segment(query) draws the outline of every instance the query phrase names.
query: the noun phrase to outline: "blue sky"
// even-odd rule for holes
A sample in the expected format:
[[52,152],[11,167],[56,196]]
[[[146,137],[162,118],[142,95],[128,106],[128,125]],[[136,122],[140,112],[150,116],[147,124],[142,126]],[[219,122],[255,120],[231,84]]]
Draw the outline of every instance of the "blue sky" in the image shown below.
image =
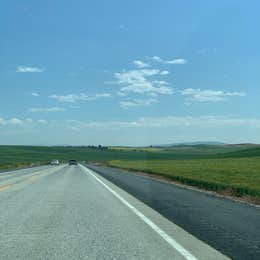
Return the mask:
[[234,143],[241,142],[260,142],[259,78],[260,54],[259,1],[172,1],[80,1],[24,1],[6,0],[1,3],[0,16],[0,144],[62,145],[66,144],[77,145],[95,144],[112,145],[143,145],[206,140]]

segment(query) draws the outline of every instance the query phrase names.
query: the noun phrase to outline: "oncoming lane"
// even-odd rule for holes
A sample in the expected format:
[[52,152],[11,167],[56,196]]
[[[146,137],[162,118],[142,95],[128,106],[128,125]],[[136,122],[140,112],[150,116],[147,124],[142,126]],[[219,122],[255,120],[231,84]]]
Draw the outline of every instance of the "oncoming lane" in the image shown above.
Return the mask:
[[0,191],[3,191],[23,182],[30,180],[35,180],[41,176],[52,173],[64,167],[63,165],[57,167],[43,166],[19,170],[7,172],[4,172],[0,174]]

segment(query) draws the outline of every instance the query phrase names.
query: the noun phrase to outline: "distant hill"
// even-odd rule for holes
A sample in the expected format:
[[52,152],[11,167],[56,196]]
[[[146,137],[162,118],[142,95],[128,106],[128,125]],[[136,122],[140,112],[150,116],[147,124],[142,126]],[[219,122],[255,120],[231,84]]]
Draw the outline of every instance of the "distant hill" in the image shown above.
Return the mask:
[[259,147],[260,145],[260,144],[254,143],[238,143],[236,144],[225,144],[225,146],[233,146],[248,147]]
[[183,146],[188,146],[205,145],[226,145],[225,143],[214,141],[197,141],[193,142],[185,142],[179,143],[165,144],[157,145],[153,145],[153,147],[166,147]]
[[227,157],[259,157],[260,155],[260,149],[259,145],[252,145],[248,147],[249,148],[238,150],[239,151],[234,151],[226,153],[225,154],[224,156]]

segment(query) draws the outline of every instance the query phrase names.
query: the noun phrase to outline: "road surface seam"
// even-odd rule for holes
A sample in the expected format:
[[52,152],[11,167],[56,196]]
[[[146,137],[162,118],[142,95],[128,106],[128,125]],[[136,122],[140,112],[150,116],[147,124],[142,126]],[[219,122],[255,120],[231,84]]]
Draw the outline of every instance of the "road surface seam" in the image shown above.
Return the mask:
[[172,247],[188,260],[199,260],[189,252],[170,236],[158,226],[148,218],[131,204],[127,201],[111,188],[107,185],[87,168],[81,165],[79,165],[93,177],[109,191],[117,198],[140,218],[158,234]]

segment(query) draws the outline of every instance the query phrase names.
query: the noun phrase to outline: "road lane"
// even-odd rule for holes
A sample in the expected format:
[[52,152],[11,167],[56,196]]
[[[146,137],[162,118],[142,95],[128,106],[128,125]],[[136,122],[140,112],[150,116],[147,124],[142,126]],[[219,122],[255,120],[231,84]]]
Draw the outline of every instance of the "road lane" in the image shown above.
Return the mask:
[[[20,183],[0,193],[0,249],[0,259],[186,259],[175,250],[119,200],[81,166],[66,166],[51,173],[41,175],[36,181]],[[193,254],[199,255],[199,259],[225,259],[225,257],[180,229],[142,203],[112,184],[104,180],[108,186],[115,190],[133,205],[143,212],[158,225],[166,225],[171,235],[175,232],[183,242],[187,241],[191,242],[190,248],[185,248]]]
[[39,171],[51,168],[53,166],[47,165],[43,165],[45,166],[41,166],[35,167],[22,169],[10,171],[2,172],[0,172],[0,185],[5,181],[25,176],[29,174],[33,174],[37,171]]
[[100,183],[110,192],[117,198],[128,208],[146,224],[158,234],[163,239],[175,250],[182,255],[185,259],[190,260],[197,260],[197,257],[196,257],[191,253],[187,250],[174,239],[170,236],[163,230],[157,225],[147,217],[144,214],[131,204],[118,193],[113,189],[106,184],[101,178],[96,176],[95,172],[91,171],[92,170],[87,169],[87,172],[91,175]]
[[31,180],[35,179],[42,174],[51,173],[55,171],[60,168],[64,167],[64,165],[59,165],[61,166],[44,166],[19,170],[12,172],[10,172],[4,173],[0,175],[0,191],[8,188],[16,184],[23,182],[27,180]]
[[243,204],[221,198],[218,198],[205,193],[187,189],[164,182],[159,181],[122,170],[108,167],[89,165],[89,167],[97,172],[102,176],[128,192],[166,217],[170,220],[183,228],[190,233],[209,244],[215,248],[235,259],[260,259],[260,209]]

